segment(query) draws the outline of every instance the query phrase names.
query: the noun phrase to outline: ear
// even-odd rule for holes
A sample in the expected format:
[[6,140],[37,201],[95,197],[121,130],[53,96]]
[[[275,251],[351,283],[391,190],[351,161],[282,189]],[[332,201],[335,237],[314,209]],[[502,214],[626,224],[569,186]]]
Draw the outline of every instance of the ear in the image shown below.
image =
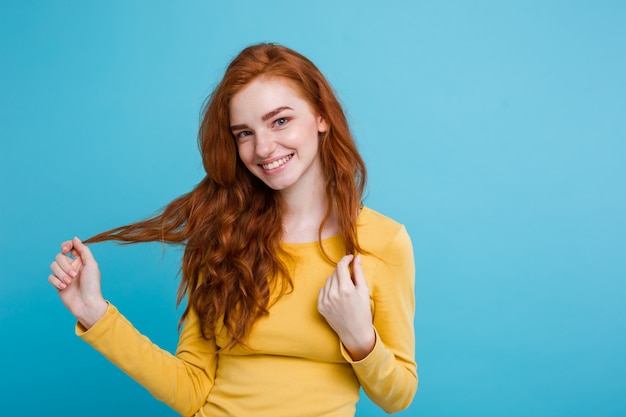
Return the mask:
[[316,120],[317,122],[317,127],[318,133],[324,133],[328,131],[328,124],[323,116],[319,115],[318,115]]

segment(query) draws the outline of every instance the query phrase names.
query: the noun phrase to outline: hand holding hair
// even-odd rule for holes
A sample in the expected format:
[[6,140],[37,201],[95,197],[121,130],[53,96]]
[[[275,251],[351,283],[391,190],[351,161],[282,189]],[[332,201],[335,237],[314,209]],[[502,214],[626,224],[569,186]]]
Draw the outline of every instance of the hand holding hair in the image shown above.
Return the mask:
[[[332,275],[327,278],[325,286],[320,289],[318,300],[318,310],[337,334],[353,360],[357,361],[366,357],[373,350],[376,340],[372,319],[369,291],[362,268],[360,256],[346,255],[341,259]],[[352,264],[352,275],[350,271],[350,264]]]
[[72,240],[63,242],[61,246],[62,251],[56,255],[55,260],[50,267],[52,274],[49,275],[48,280],[57,290],[63,303],[85,328],[89,328],[103,316],[107,308],[107,304],[102,295],[101,289],[99,268],[89,248],[76,237]]

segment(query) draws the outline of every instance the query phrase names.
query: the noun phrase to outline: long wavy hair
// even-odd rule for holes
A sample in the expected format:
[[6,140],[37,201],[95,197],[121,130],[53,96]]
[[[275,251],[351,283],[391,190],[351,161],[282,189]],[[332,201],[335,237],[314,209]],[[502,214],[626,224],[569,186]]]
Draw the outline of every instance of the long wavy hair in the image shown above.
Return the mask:
[[361,251],[357,238],[356,224],[366,179],[366,169],[349,129],[343,110],[327,80],[312,62],[300,54],[286,47],[270,43],[250,46],[241,51],[229,65],[222,80],[209,97],[204,108],[198,139],[206,176],[192,191],[175,199],[152,218],[97,234],[85,242],[90,243],[112,240],[124,243],[159,242],[185,245],[181,268],[182,276],[178,291],[177,305],[187,296],[187,304],[181,322],[193,308],[200,318],[202,335],[206,338],[214,337],[221,320],[231,339],[222,349],[239,344],[246,347],[246,339],[257,319],[268,312],[271,294],[277,294],[276,299],[292,289],[293,285],[285,266],[281,261],[282,214],[279,193],[271,189],[250,173],[239,158],[236,143],[230,130],[229,106],[231,98],[258,76],[288,78],[312,108],[326,120],[329,129],[319,137],[319,154],[322,170],[325,174],[326,212],[318,233],[320,247],[323,228],[332,215],[336,217],[347,254]]

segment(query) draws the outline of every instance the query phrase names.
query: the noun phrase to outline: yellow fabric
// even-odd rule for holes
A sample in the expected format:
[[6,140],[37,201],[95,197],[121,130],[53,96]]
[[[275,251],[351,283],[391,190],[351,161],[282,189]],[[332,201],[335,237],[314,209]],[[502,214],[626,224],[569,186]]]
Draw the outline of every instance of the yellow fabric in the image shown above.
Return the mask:
[[[373,351],[361,361],[352,361],[336,335],[317,311],[318,292],[334,269],[334,265],[325,259],[317,243],[283,244],[292,259],[286,262],[293,274],[294,291],[285,295],[271,307],[269,314],[256,323],[249,337],[250,351],[239,346],[216,354],[217,349],[227,341],[227,333],[219,327],[213,340],[201,338],[197,316],[191,313],[184,324],[175,356],[161,349],[139,333],[111,304],[103,318],[87,331],[77,324],[76,333],[154,395],[182,415],[204,417],[233,416],[256,416],[287,417],[310,416],[343,417],[354,416],[360,385],[370,398],[387,412],[397,412],[410,404],[417,388],[413,318],[415,309],[414,298],[414,263],[411,243],[404,226],[368,208],[363,208],[357,221],[360,245],[371,255],[362,255],[362,262],[370,292],[374,324],[377,340]],[[323,241],[324,248],[333,259],[338,260],[345,252],[341,237],[333,237]]]

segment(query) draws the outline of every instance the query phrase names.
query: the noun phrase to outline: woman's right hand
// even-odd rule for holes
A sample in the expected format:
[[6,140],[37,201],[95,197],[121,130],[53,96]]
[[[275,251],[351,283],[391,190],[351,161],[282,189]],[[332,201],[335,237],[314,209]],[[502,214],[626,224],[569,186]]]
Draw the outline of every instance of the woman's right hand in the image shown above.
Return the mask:
[[72,240],[63,242],[61,246],[62,251],[56,257],[50,267],[52,272],[47,280],[56,288],[63,303],[84,327],[88,329],[96,323],[104,314],[108,306],[102,295],[99,268],[89,248],[76,237]]

